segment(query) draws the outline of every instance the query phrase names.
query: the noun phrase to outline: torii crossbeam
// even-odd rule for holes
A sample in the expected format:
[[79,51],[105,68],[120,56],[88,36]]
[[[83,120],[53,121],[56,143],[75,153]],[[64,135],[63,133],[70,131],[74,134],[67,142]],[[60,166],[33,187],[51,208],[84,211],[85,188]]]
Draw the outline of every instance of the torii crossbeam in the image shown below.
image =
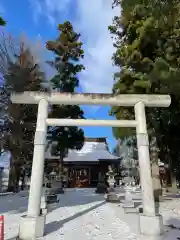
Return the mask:
[[[34,149],[30,189],[27,216],[21,218],[19,230],[19,238],[22,240],[34,239],[38,237],[43,237],[44,233],[45,216],[40,215],[40,207],[42,186],[43,182],[44,162],[44,156],[47,130],[47,126],[101,126],[132,127],[136,127],[138,153],[140,172],[140,176],[142,191],[143,213],[140,217],[139,223],[140,225],[140,232],[148,236],[157,235],[161,235],[163,231],[162,215],[156,216],[152,182],[150,161],[149,152],[149,145],[146,122],[145,107],[168,107],[172,101],[169,95],[133,95],[123,94],[114,96],[110,94],[85,94],[53,93],[31,92],[25,92],[21,94],[11,94],[11,102],[19,104],[38,104],[37,122],[34,143]],[[129,107],[130,106],[134,107],[135,113],[135,120],[95,120],[87,119],[89,120],[75,119],[52,119],[48,118],[48,108],[49,104],[80,105],[109,105]]]

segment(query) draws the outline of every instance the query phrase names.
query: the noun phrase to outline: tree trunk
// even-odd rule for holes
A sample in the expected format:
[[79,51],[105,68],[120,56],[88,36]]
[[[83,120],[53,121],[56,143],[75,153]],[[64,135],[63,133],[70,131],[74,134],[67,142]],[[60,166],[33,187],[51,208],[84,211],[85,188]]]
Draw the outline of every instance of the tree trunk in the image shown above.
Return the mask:
[[7,192],[15,192],[16,178],[16,173],[15,166],[12,165],[10,168],[9,175],[8,185]]
[[23,191],[25,188],[25,172],[23,172],[21,179],[21,190]]
[[18,165],[16,172],[16,178],[15,191],[18,192],[19,192],[19,184],[21,173],[21,169]]
[[172,159],[169,155],[169,165],[170,175],[171,183],[171,187],[166,188],[168,189],[168,192],[177,193],[178,191],[176,177],[175,171],[174,173],[173,168]]
[[63,156],[64,155],[60,154],[59,167],[58,171],[59,170],[58,172],[59,178],[59,193],[64,193],[63,186]]
[[7,191],[10,192],[18,192],[19,190],[19,186],[20,174],[21,170],[19,166],[18,166],[14,163],[13,162],[10,168],[9,177],[9,178]]
[[168,191],[174,193],[178,193],[177,182],[176,181],[176,177],[172,169],[171,170],[171,187],[168,187]]

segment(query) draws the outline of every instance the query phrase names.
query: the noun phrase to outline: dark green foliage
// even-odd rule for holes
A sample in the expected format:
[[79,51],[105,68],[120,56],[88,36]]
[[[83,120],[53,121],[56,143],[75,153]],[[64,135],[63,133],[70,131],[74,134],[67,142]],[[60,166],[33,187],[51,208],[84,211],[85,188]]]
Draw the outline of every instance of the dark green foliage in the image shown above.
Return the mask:
[[0,26],[5,26],[6,24],[6,23],[2,17],[0,17]]
[[[167,109],[147,109],[147,120],[150,133],[155,134],[160,151],[163,160],[170,157],[174,159],[179,155],[179,149],[180,139],[179,135],[180,97],[180,46],[179,42],[180,38],[180,14],[179,16],[180,5],[178,0],[151,1],[147,0],[142,1],[138,0],[115,0],[114,4],[122,7],[121,16],[114,17],[113,25],[109,27],[110,32],[112,33],[115,39],[115,43],[116,51],[113,56],[114,64],[122,70],[115,74],[115,82],[113,88],[115,94],[123,93],[134,94],[171,94],[172,100],[171,106]],[[118,119],[123,118],[130,119],[134,118],[133,108],[126,109],[119,107],[112,107],[111,114],[116,116]],[[136,132],[129,130],[114,129],[117,138],[123,136],[132,135]]]
[[72,25],[68,22],[63,23],[65,24],[59,24],[58,28],[61,33],[56,41],[51,41],[47,42],[47,49],[53,51],[56,55],[54,62],[50,62],[51,65],[55,67],[57,71],[57,75],[54,76],[51,81],[52,85],[53,88],[58,90],[60,92],[74,92],[76,87],[78,87],[79,83],[79,81],[76,75],[84,69],[84,66],[81,64],[79,64],[80,59],[84,57],[84,52],[81,47],[82,47],[82,43],[80,42],[79,41],[80,34],[78,34],[74,31]]
[[[79,81],[76,75],[84,69],[83,65],[79,63],[80,59],[84,57],[84,52],[82,49],[82,44],[79,40],[80,35],[75,32],[70,22],[64,22],[63,24],[59,24],[58,28],[60,32],[59,37],[55,41],[51,41],[47,42],[47,49],[51,51],[55,54],[55,60],[48,62],[56,69],[57,73],[51,80],[52,87],[56,92],[65,93],[74,93],[79,84]],[[84,143],[84,134],[82,130],[77,127],[56,127],[52,132],[50,139],[57,142],[57,144],[55,147],[54,152],[61,156],[60,157],[61,161],[68,153],[68,149],[81,149]],[[76,119],[83,118],[83,112],[79,106],[64,106],[54,105],[51,112],[50,116],[54,118],[69,118]]]
[[78,127],[58,127],[53,130],[51,139],[57,142],[57,145],[55,145],[55,149],[53,149],[53,151],[54,155],[58,155],[63,154],[61,155],[64,159],[68,154],[68,150],[71,149],[81,149],[83,145],[84,141],[84,135],[82,130],[77,128]]

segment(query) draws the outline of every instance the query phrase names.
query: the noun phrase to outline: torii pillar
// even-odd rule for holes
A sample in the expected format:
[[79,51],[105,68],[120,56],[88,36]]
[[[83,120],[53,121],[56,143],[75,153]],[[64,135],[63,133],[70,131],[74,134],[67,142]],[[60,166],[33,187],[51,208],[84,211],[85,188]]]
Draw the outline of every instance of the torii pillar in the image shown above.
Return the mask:
[[[145,107],[168,107],[171,102],[170,96],[166,95],[121,95],[115,96],[108,94],[69,94],[65,93],[61,94],[57,93],[47,94],[49,93],[25,92],[22,94],[11,94],[11,100],[13,103],[26,104],[39,104],[34,144],[34,151],[32,169],[31,182],[27,215],[21,218],[19,230],[19,238],[22,240],[33,240],[44,235],[45,217],[46,216],[40,215],[40,204],[43,180],[44,162],[44,157],[46,136],[47,126],[100,126],[123,127],[135,127],[137,135],[137,142],[140,170],[140,176],[142,191],[143,213],[139,215],[139,230],[142,235],[151,236],[158,236],[162,235],[164,231],[163,226],[163,220],[161,215],[156,215],[151,172],[149,150],[149,146],[146,122]],[[48,119],[48,104],[80,105],[86,104],[87,105],[103,105],[122,106],[126,107],[134,106],[135,114],[135,120],[95,120],[73,119]]]

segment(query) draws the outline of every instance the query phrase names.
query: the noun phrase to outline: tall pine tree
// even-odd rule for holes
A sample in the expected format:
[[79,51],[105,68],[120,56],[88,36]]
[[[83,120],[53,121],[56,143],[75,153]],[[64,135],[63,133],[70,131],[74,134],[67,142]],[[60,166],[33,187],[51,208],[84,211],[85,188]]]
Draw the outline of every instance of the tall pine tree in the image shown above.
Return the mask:
[[[71,23],[69,22],[64,22],[63,24],[59,24],[58,28],[60,32],[59,37],[55,41],[51,41],[47,42],[47,49],[51,51],[55,54],[55,60],[49,63],[56,69],[57,73],[51,80],[52,87],[56,92],[63,93],[74,93],[79,84],[79,81],[76,75],[83,70],[84,66],[78,62],[84,57],[84,52],[82,49],[82,43],[79,41],[80,35],[75,32]],[[84,143],[84,135],[83,130],[76,127],[57,127],[52,131],[50,139],[56,142],[56,144],[53,150],[55,154],[59,155],[59,163],[58,172],[62,182],[63,172],[63,160],[68,154],[69,149],[75,149],[80,150]],[[75,105],[76,106],[53,105],[52,108],[51,117],[58,118],[68,118],[77,119],[84,118],[83,114],[84,114],[80,107]]]
[[[151,1],[147,0],[141,1],[137,0],[131,1],[119,0],[115,0],[114,4],[122,7],[121,16],[115,16],[113,25],[108,28],[115,37],[115,43],[116,51],[113,57],[114,64],[122,69],[115,75],[115,81],[113,89],[113,93],[129,93],[140,94],[144,93],[151,94],[171,94],[172,100],[171,106],[167,109],[147,109],[147,117],[150,136],[157,138],[154,142],[159,147],[160,151],[161,160],[169,162],[172,158],[172,154],[174,154],[173,161],[177,164],[176,160],[179,153],[179,147],[180,139],[176,132],[178,126],[180,113],[179,96],[180,91],[178,78],[179,76],[179,56],[180,50],[179,43],[180,31],[179,2],[176,0],[172,1],[168,0],[164,1]],[[114,107],[110,113],[118,118],[134,118],[133,109]],[[114,128],[114,132],[117,137],[124,135],[130,135],[135,133],[130,130],[122,132]],[[175,158],[176,151],[176,159]]]

